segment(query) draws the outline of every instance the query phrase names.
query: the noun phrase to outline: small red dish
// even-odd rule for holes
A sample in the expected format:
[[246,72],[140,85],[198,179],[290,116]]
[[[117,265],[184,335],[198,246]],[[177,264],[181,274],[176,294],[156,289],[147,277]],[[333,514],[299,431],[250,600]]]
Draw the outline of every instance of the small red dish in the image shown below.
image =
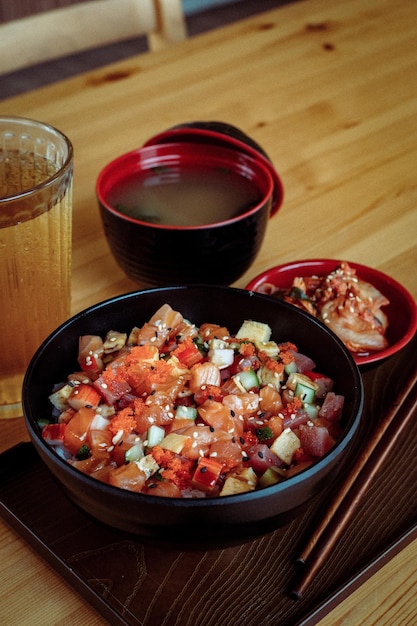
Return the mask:
[[[388,298],[391,303],[382,309],[388,318],[389,324],[386,335],[389,344],[386,349],[368,354],[352,354],[358,365],[370,364],[384,359],[394,354],[406,345],[413,337],[417,329],[417,305],[411,294],[399,283],[389,276],[375,269],[348,261],[349,265],[356,270],[358,276],[363,280],[372,284]],[[334,270],[341,262],[340,260],[328,259],[314,259],[312,260],[300,260],[270,268],[252,279],[245,288],[250,291],[259,292],[264,284],[268,283],[280,288],[286,288],[291,286],[293,279],[298,276],[326,275]]]

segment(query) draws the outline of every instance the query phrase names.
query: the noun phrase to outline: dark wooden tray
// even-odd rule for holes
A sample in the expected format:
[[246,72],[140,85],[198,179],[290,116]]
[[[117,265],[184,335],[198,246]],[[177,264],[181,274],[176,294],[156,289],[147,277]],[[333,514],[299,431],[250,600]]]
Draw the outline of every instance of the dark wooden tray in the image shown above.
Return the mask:
[[[325,566],[301,600],[291,600],[287,592],[296,570],[294,560],[305,540],[316,516],[322,511],[329,494],[325,493],[314,501],[301,516],[283,528],[244,545],[215,550],[185,550],[159,545],[148,544],[102,525],[79,510],[68,500],[37,455],[31,444],[21,444],[0,455],[0,512],[6,521],[92,605],[112,624],[166,626],[212,626],[216,624],[247,626],[290,626],[314,624],[417,536],[417,512],[415,508],[415,486],[417,482],[417,466],[414,453],[417,431],[417,418],[405,433],[365,497]],[[351,454],[353,464],[363,441],[417,364],[417,339],[406,348],[380,365],[374,365],[363,372],[366,396],[364,418],[356,450]]]

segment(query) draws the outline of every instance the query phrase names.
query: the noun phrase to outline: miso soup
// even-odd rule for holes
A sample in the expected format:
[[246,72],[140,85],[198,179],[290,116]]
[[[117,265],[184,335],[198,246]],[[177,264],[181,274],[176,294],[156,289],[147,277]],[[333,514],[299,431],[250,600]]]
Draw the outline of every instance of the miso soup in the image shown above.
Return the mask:
[[110,192],[107,200],[109,204],[126,215],[136,219],[162,225],[183,226],[196,226],[224,221],[247,211],[259,204],[262,198],[259,189],[251,180],[227,168],[218,168],[208,169],[194,168],[182,169],[164,166],[126,179]]

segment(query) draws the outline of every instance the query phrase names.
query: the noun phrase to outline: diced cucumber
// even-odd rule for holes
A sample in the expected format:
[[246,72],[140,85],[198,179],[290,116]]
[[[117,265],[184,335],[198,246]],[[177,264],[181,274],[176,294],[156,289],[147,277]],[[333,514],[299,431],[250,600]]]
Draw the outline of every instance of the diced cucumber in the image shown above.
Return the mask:
[[125,460],[126,462],[130,462],[137,461],[144,457],[144,453],[143,446],[142,442],[139,442],[135,444],[125,452]]
[[317,419],[320,407],[314,404],[306,404],[303,406],[303,410],[308,414],[310,419],[313,420]]
[[292,362],[288,363],[284,366],[284,370],[287,375],[294,373],[296,373],[298,370],[297,365],[295,361],[290,361]]
[[250,369],[239,372],[232,377],[236,382],[238,381],[243,388],[247,391],[254,388],[259,388],[260,385],[258,377],[255,371],[251,367]]
[[146,438],[147,442],[147,448],[151,448],[158,444],[162,441],[165,436],[165,431],[163,428],[156,425],[153,425],[148,429]]
[[179,405],[176,410],[175,415],[176,418],[185,419],[189,419],[193,421],[196,419],[197,415],[197,408],[195,407],[187,406]]
[[298,382],[295,389],[294,395],[298,398],[304,403],[311,404],[314,402],[315,396],[315,391],[316,391],[313,387],[305,385],[305,384]]

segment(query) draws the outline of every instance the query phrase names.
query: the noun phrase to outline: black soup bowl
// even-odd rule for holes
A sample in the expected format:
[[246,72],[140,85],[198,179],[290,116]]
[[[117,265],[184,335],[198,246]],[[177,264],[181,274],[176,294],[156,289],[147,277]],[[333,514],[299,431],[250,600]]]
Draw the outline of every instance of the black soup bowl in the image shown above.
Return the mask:
[[[117,157],[100,171],[96,184],[96,193],[105,235],[114,258],[128,277],[143,287],[189,284],[232,284],[251,266],[261,247],[272,210],[274,183],[271,173],[260,158],[220,146],[182,142],[165,144],[143,147]],[[282,196],[274,206],[274,213],[281,202]]]
[[[114,528],[148,540],[171,544],[219,546],[243,543],[282,526],[299,514],[310,501],[327,487],[349,460],[349,453],[360,422],[363,404],[363,387],[358,367],[340,340],[322,324],[304,312],[284,302],[251,292],[224,286],[194,285],[145,290],[119,296],[96,305],[74,316],[52,333],[39,348],[31,360],[23,384],[23,407],[26,424],[32,441],[41,458],[72,502],[94,518]],[[185,318],[198,325],[206,321],[226,326],[231,334],[236,333],[245,319],[270,324],[272,331],[272,339],[278,342],[290,341],[316,362],[316,368],[334,379],[336,392],[345,396],[343,415],[343,433],[331,450],[311,466],[277,484],[250,492],[220,497],[190,499],[158,497],[129,491],[109,485],[79,471],[66,462],[43,440],[38,422],[51,416],[52,412],[48,398],[55,384],[65,380],[68,374],[78,370],[77,357],[79,336],[87,334],[105,335],[110,329],[129,333],[133,327],[143,325],[165,302],[181,313]]]

